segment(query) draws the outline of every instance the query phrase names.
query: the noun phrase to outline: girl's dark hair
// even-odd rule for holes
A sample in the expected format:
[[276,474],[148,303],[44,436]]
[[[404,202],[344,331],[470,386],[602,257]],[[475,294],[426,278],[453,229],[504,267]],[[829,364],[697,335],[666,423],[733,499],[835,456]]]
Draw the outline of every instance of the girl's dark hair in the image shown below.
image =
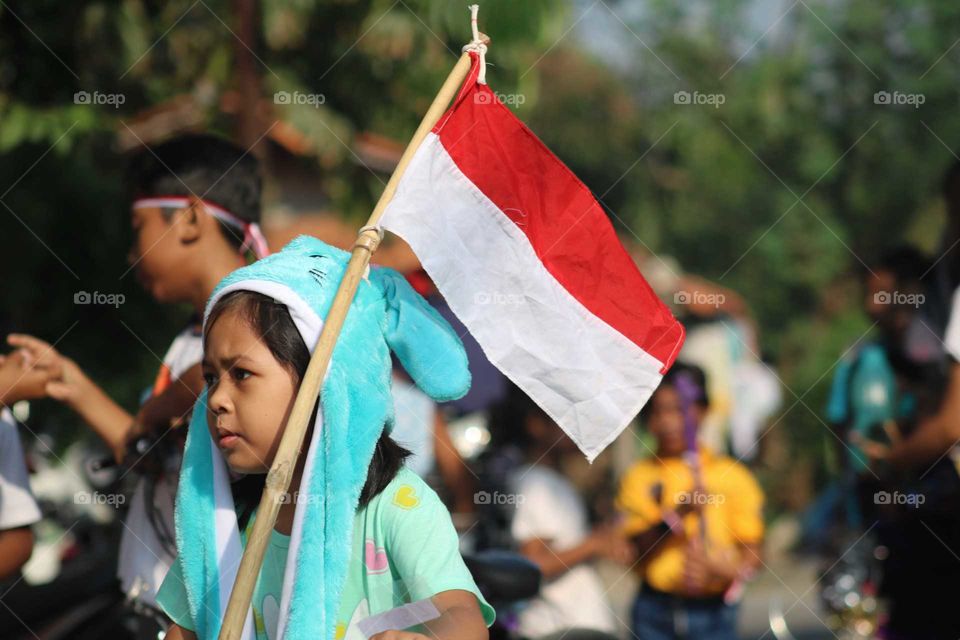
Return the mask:
[[[268,348],[275,359],[295,377],[298,385],[305,373],[310,360],[310,354],[285,305],[259,293],[242,290],[229,293],[222,297],[211,310],[206,323],[207,332],[227,310],[235,311],[249,325]],[[391,482],[412,452],[401,447],[384,432],[378,440],[369,466],[367,478],[360,495],[359,508],[363,508]],[[252,511],[259,502],[263,490],[265,475],[249,475],[233,484],[233,490],[238,509],[242,510],[240,526],[242,531]],[[320,407],[318,400],[311,423]],[[204,343],[208,337],[205,332]]]

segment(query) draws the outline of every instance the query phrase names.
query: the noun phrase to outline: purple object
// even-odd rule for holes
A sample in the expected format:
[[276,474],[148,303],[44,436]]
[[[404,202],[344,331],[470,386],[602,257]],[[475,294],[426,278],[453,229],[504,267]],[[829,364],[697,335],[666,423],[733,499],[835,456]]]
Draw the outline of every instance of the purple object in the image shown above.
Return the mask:
[[463,398],[443,404],[453,408],[459,416],[477,411],[487,410],[504,399],[507,389],[507,382],[505,377],[487,358],[479,344],[452,311],[441,296],[435,294],[428,299],[429,303],[448,321],[463,343],[467,354],[472,380],[471,388]]

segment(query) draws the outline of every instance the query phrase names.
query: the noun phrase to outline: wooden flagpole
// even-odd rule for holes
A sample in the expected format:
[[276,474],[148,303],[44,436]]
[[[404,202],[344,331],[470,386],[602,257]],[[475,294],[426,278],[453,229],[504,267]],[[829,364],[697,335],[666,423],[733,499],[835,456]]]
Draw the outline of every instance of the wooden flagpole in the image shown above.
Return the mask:
[[[469,53],[465,51],[449,74],[409,143],[366,224],[362,227],[354,244],[348,265],[326,318],[280,442],[275,459],[268,474],[252,531],[246,544],[218,638],[222,640],[240,640],[244,623],[269,538],[276,521],[283,498],[287,493],[293,472],[308,428],[308,424],[345,317],[372,256],[383,236],[378,223],[395,192],[396,188],[415,152],[447,108],[469,72],[471,65]],[[482,36],[484,44],[490,40]]]

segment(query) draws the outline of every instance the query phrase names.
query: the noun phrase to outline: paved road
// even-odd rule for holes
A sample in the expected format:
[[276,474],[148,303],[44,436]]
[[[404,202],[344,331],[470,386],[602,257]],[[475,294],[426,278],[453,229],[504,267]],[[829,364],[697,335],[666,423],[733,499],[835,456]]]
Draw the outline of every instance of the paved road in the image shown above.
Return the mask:
[[[785,557],[767,560],[767,569],[750,584],[741,605],[740,626],[741,637],[745,640],[787,640],[792,636],[796,640],[835,640],[835,636],[825,624],[825,614],[819,607],[816,581],[818,577],[816,563]],[[770,608],[784,612],[783,619],[791,635],[775,635],[770,629]]]

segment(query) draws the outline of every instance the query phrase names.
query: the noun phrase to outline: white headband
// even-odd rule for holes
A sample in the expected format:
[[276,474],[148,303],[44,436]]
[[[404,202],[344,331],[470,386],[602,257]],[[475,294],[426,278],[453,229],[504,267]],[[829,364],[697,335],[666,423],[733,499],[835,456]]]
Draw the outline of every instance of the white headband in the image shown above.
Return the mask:
[[[224,209],[206,200],[198,199],[209,213],[219,220],[243,232],[244,236],[241,251],[249,248],[258,260],[270,254],[266,240],[258,224],[244,220]],[[135,199],[132,205],[132,209],[153,208],[180,208],[189,206],[191,202],[190,198],[182,196],[160,196]]]

